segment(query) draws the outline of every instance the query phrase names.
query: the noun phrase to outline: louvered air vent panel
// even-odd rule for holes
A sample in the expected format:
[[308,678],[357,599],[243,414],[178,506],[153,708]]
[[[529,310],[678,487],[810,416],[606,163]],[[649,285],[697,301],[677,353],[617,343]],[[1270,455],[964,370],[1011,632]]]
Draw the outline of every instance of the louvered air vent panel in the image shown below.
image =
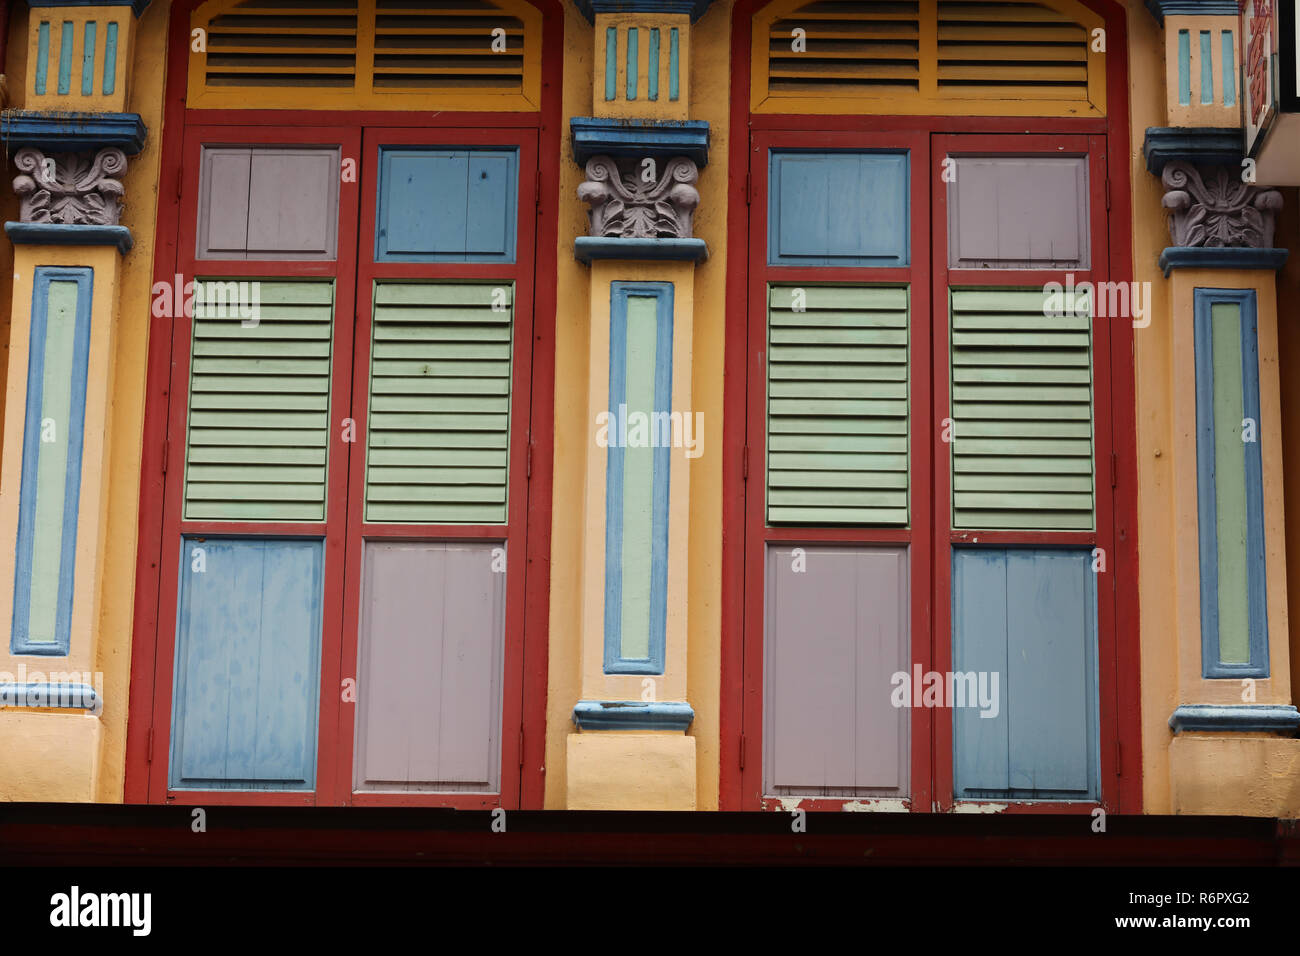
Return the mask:
[[376,89],[423,89],[465,88],[518,93],[522,91],[524,24],[483,0],[378,0],[374,58],[374,85]]
[[246,87],[353,88],[356,81],[358,12],[356,0],[248,0],[213,18],[208,27],[205,82],[212,87]]
[[973,2],[969,0],[940,0],[938,7],[938,57],[937,80],[941,95],[1088,99],[1088,33],[1080,23],[1040,2]]
[[828,91],[838,96],[854,92],[866,95],[885,95],[900,91],[917,91],[920,78],[918,2],[842,2],[838,0],[821,0],[798,9],[797,15],[775,21],[770,30],[769,89],[774,92],[809,94]]

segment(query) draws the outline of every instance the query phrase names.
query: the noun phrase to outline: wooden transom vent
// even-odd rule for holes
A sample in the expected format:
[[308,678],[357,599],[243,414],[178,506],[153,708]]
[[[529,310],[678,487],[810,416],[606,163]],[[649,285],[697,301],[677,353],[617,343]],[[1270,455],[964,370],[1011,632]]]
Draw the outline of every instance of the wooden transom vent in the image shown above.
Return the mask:
[[751,109],[763,113],[967,114],[1045,116],[1100,116],[1105,114],[1105,37],[1102,17],[1073,0],[785,0],[776,0],[753,17]]
[[535,111],[540,105],[541,12],[523,0],[212,0],[196,8],[191,19],[191,54],[187,103],[190,108],[247,109],[437,109]]

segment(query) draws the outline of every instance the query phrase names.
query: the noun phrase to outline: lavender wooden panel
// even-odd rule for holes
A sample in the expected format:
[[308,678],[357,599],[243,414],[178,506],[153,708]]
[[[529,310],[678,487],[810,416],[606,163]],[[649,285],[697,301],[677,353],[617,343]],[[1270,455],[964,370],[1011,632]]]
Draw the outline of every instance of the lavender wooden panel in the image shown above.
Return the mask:
[[206,258],[242,258],[247,245],[250,152],[246,149],[205,149],[202,153],[200,195],[198,218],[198,256]]
[[495,543],[375,542],[366,543],[359,650],[358,713],[354,783],[358,791],[498,791],[500,787],[501,689],[506,573],[493,570]]
[[201,165],[198,258],[332,260],[336,253],[336,244],[340,153],[337,148],[281,147],[228,148],[204,148]]
[[954,268],[1087,268],[1089,256],[1087,199],[1087,157],[1037,156],[1033,157],[956,157],[956,180],[948,184],[949,228],[949,265]]
[[909,792],[908,712],[891,704],[893,674],[907,671],[909,625],[907,555],[905,548],[803,547],[801,559],[790,546],[768,549],[766,575],[764,742],[764,791],[772,795],[846,796],[865,795],[904,797]]

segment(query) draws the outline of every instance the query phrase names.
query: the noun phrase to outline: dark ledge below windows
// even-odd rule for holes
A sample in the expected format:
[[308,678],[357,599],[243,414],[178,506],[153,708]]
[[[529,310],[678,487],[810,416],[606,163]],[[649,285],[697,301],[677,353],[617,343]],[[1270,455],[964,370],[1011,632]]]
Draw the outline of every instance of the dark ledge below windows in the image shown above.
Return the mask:
[[1292,734],[1300,727],[1300,713],[1294,705],[1180,705],[1169,718],[1169,725],[1174,733],[1199,731],[1222,732],[1276,732]]
[[574,708],[573,721],[582,730],[658,730],[685,731],[693,721],[694,713],[690,705],[684,702],[590,701],[580,701]]

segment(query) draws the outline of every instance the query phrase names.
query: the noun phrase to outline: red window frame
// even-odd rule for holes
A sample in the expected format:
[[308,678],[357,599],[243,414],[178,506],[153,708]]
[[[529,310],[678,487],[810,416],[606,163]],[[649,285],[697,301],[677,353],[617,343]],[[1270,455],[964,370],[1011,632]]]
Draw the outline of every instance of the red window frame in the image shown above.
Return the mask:
[[[755,354],[766,348],[766,325],[757,330],[753,291],[766,283],[753,273],[776,276],[780,270],[766,265],[766,134],[786,133],[801,146],[831,145],[826,133],[855,133],[854,143],[866,143],[886,130],[930,135],[930,174],[936,184],[944,148],[979,152],[1007,141],[978,139],[990,134],[1034,134],[1054,147],[1063,137],[1090,137],[1092,210],[1100,198],[1107,225],[1093,231],[1092,273],[1124,280],[1132,278],[1131,215],[1125,12],[1110,0],[1081,0],[1104,17],[1113,55],[1107,58],[1108,114],[1105,118],[975,117],[750,114],[751,19],[767,0],[738,0],[732,15],[731,129],[749,131],[748,148],[729,152],[728,243],[746,253],[728,258],[722,486],[745,493],[724,493],[722,565],[722,690],[720,724],[720,808],[738,810],[784,807],[789,801],[764,800],[762,792],[762,567],[754,568],[755,540],[773,540],[761,513],[748,500],[764,497],[764,421],[755,419],[755,392],[765,393],[765,372]],[[1137,573],[1136,472],[1133,333],[1128,322],[1106,329],[1107,343],[1094,337],[1094,425],[1098,450],[1104,428],[1109,448],[1095,451],[1096,540],[1110,540],[1107,562],[1113,588],[1099,588],[1100,744],[1103,806],[1112,811],[1138,812],[1142,804]],[[937,589],[941,563],[946,600],[926,609],[935,639],[930,658],[936,671],[951,667],[950,549],[968,533],[952,533],[947,456],[936,425],[931,450],[934,506],[931,552]],[[929,771],[935,786],[927,803],[915,781],[918,715],[913,711],[913,811],[953,810],[951,710],[933,718]],[[946,212],[935,199],[926,219],[912,209],[912,224],[931,222],[932,302],[947,302]],[[947,381],[947,309],[943,308],[942,339],[934,342],[930,372],[932,391],[947,407],[945,391],[932,386]],[[1088,812],[1097,804],[1005,801],[1007,812]],[[798,805],[809,810],[842,810],[846,799],[803,798]],[[1044,269],[1019,273],[1036,286],[1059,276]],[[1003,533],[969,532],[969,539],[992,543]],[[1031,543],[1033,536],[1006,533],[1002,543]],[[1017,272],[999,272],[980,279],[1007,283]],[[822,269],[856,282],[855,269]],[[1104,373],[1109,396],[1108,407],[1098,398]],[[790,529],[794,538],[813,540],[805,529]],[[965,281],[974,270],[957,270],[953,281]],[[913,183],[925,167],[912,162]],[[935,422],[942,418],[937,400],[931,410]],[[943,140],[944,134],[966,134],[959,140]],[[912,628],[917,627],[914,586]],[[922,370],[912,368],[912,381],[918,382]]]
[[[154,267],[154,281],[171,284],[176,275],[335,277],[336,308],[330,404],[331,442],[325,523],[222,523],[221,533],[312,536],[325,538],[325,576],[316,790],[295,792],[168,790],[167,783],[180,533],[202,523],[180,522],[189,360],[189,320],[155,317],[150,321],[124,790],[126,802],[262,805],[343,805],[357,803],[412,806],[540,808],[544,801],[545,716],[550,539],[556,290],[553,282],[532,283],[533,275],[553,275],[557,267],[558,206],[541,198],[559,193],[560,84],[543,84],[542,110],[530,113],[312,110],[189,110],[185,103],[190,13],[203,0],[181,0],[171,8]],[[356,375],[338,374],[344,360],[353,362],[353,327],[360,336],[361,314],[346,322],[361,274],[373,277],[397,264],[376,264],[359,217],[369,215],[372,240],[375,196],[363,200],[377,173],[363,159],[363,130],[385,130],[386,140],[467,145],[520,144],[519,227],[514,271],[533,285],[527,317],[516,303],[515,368],[512,379],[509,528],[521,528],[508,553],[507,666],[503,689],[502,757],[501,794],[434,793],[366,794],[354,802],[351,789],[354,707],[341,702],[342,653],[355,658],[360,578],[345,561],[351,543],[361,547],[347,511],[349,494],[358,505],[361,485],[348,492],[355,455],[339,451],[339,420],[351,416],[358,426],[356,446],[364,450],[366,395],[354,393]],[[362,182],[341,184],[338,256],[335,261],[202,260],[195,264],[199,140],[210,143],[340,143],[344,158],[357,158]],[[543,11],[543,70],[560,73],[563,11],[557,0],[529,0]],[[438,275],[451,277],[494,266],[438,264]],[[442,540],[470,532],[458,525],[455,531],[438,530]],[[369,305],[364,339],[355,339],[368,356]],[[427,525],[415,537],[430,538]],[[357,261],[368,256],[372,270]]]

